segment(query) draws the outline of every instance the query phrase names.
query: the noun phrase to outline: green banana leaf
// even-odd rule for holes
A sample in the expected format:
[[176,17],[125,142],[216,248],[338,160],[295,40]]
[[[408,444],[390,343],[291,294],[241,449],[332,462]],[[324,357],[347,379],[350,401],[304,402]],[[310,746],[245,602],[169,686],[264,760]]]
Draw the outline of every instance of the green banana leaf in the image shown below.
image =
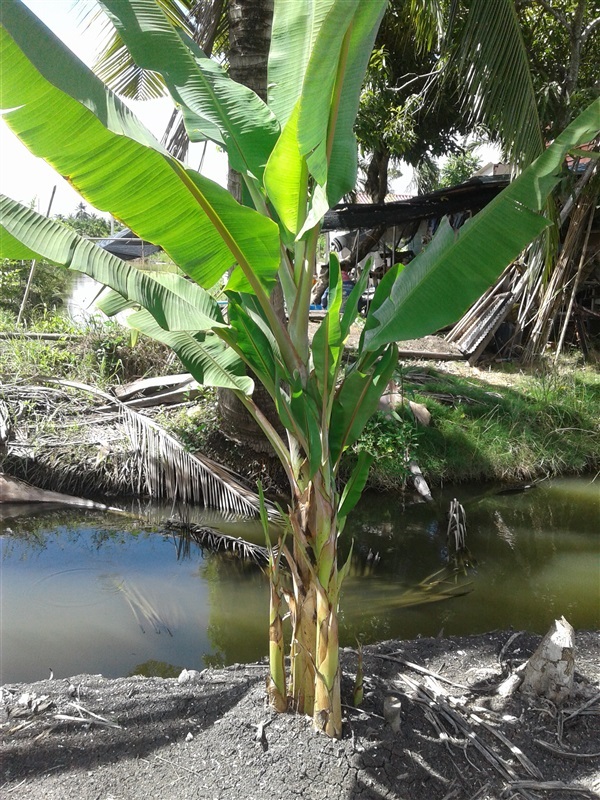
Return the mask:
[[[322,457],[321,424],[319,409],[313,398],[300,386],[291,385],[289,393],[283,386],[276,392],[275,401],[279,418],[285,428],[295,436],[300,444],[306,456],[309,474],[305,477],[311,479],[321,465]],[[279,375],[276,384],[280,385]]]
[[339,98],[334,95],[334,88],[338,90],[345,68],[345,52],[344,47],[346,35],[355,15],[360,0],[335,1],[321,24],[306,70],[300,100],[298,127],[298,141],[300,153],[307,158],[309,169],[316,181],[323,187],[327,182],[328,158],[327,148],[330,126],[335,125],[337,120],[336,112]]
[[397,348],[393,345],[388,347],[369,373],[365,373],[355,370],[347,374],[333,402],[329,435],[329,442],[332,463],[337,464],[343,451],[357,440],[365,425],[377,408],[379,400],[397,365]]
[[274,7],[268,68],[268,103],[283,128],[287,122],[301,94],[305,73],[319,29],[336,0],[276,0]]
[[[112,289],[128,302],[145,306],[162,329],[199,331],[211,329],[225,325],[217,303],[212,296],[195,284],[175,274],[160,274],[139,270],[82,237],[61,223],[49,219],[5,196],[0,194],[0,258],[37,258],[84,273]],[[115,307],[111,313],[116,313],[120,308]]]
[[[307,0],[306,4],[283,2],[276,4],[269,69],[270,103],[284,126],[284,131],[271,157],[265,179],[276,208],[287,229],[299,235],[318,223],[324,212],[355,186],[357,167],[356,141],[353,130],[364,72],[386,4],[385,0],[370,0],[369,4],[357,0]],[[306,165],[318,184],[312,201],[313,208],[305,225],[306,203]],[[285,41],[285,55],[280,51]]]
[[191,282],[175,274],[160,274],[139,270],[79,236],[66,226],[42,216],[11,199],[0,194],[0,258],[39,258],[86,274],[114,290],[98,304],[107,312],[115,313],[132,304],[142,305],[144,309],[129,315],[126,322],[131,327],[171,347],[191,374],[203,385],[228,388],[250,394],[255,383],[245,373],[244,362],[227,343],[211,331],[226,329],[218,304],[208,293]]
[[305,158],[300,154],[297,137],[298,113],[299,105],[298,103],[286,124],[271,154],[264,173],[264,182],[269,198],[285,228],[295,237],[303,227],[306,216],[306,209],[308,186],[308,170]]
[[368,350],[375,350],[388,342],[420,337],[452,323],[491,285],[505,267],[515,259],[525,247],[551,223],[540,213],[549,194],[562,178],[562,165],[569,150],[594,138],[600,129],[600,99],[597,99],[506,189],[470,221],[456,232],[445,220],[430,244],[400,273],[393,286],[381,283],[375,296],[376,301],[367,318],[364,335],[364,347]]
[[226,190],[180,164],[163,150],[132,113],[17,0],[5,0],[2,7],[0,103],[8,124],[34,155],[44,158],[94,206],[110,212],[142,237],[162,247],[182,270],[205,288],[211,288],[236,261],[251,284],[237,284],[249,291],[260,284],[268,291],[273,284],[279,264],[279,237],[277,223],[235,202]]
[[344,347],[340,319],[340,312],[342,300],[342,284],[339,260],[335,254],[331,254],[329,272],[329,299],[327,311],[325,315],[313,337],[312,348],[314,371],[318,389],[323,398],[328,398],[334,389],[339,366]]
[[343,195],[355,188],[357,169],[357,146],[353,130],[365,71],[382,17],[387,6],[387,0],[371,0],[354,4],[349,0],[337,0],[320,29],[306,72],[301,99],[298,132],[300,152],[306,156],[310,172],[321,186],[326,186],[328,207],[335,205]]
[[253,379],[245,375],[245,364],[231,348],[215,334],[202,332],[168,331],[159,326],[153,316],[146,309],[141,310],[129,315],[127,321],[129,326],[170,347],[177,355],[185,367],[199,383],[208,386],[227,388],[248,394],[252,394],[254,387]]
[[267,105],[250,89],[231,80],[220,65],[205,56],[195,42],[181,31],[176,30],[156,0],[100,0],[100,4],[105,8],[138,66],[161,74],[173,99],[181,105],[187,132],[192,142],[208,138],[226,147],[232,168],[244,174],[253,175],[260,180],[270,153],[279,135],[279,124]]
[[352,510],[360,499],[368,478],[370,467],[375,457],[374,455],[361,449],[357,462],[342,492],[338,514],[338,520],[341,522]]
[[234,349],[239,353],[241,357],[254,373],[274,400],[277,392],[275,378],[277,371],[283,369],[277,346],[270,332],[264,330],[260,323],[244,308],[240,302],[230,295],[228,306],[228,317],[231,328],[219,330],[218,335]]

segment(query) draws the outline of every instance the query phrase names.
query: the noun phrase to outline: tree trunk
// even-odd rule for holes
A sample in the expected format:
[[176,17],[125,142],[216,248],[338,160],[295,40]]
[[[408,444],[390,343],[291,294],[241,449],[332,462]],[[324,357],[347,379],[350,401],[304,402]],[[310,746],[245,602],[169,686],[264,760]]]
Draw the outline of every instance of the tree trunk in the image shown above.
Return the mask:
[[[229,74],[232,79],[247,86],[266,102],[267,96],[267,73],[271,28],[273,13],[273,0],[229,0],[227,12],[229,24]],[[240,202],[242,197],[242,187],[239,174],[230,168],[228,176],[228,190]]]
[[[267,97],[267,70],[273,8],[273,0],[229,0],[228,9],[230,51],[228,55],[230,77],[250,88],[265,101]],[[257,452],[269,451],[270,447],[259,427],[231,390],[221,389],[218,393],[219,412],[223,421],[223,430],[228,437],[247,445]],[[261,386],[257,385],[253,394],[253,399],[269,420],[282,433],[275,407],[269,395]],[[239,174],[230,168],[228,175],[228,190],[238,201],[242,202],[242,182]],[[284,316],[283,295],[278,283],[272,294],[271,302],[281,320]]]

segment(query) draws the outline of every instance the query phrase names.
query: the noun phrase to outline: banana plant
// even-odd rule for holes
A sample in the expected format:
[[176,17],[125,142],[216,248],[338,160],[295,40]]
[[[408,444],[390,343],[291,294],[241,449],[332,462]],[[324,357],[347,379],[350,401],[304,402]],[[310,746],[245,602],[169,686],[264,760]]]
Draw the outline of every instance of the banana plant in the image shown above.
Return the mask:
[[[1,198],[0,257],[39,258],[89,274],[110,288],[101,305],[108,314],[132,305],[131,326],[169,345],[199,382],[232,389],[260,426],[284,466],[290,488],[286,538],[272,555],[270,636],[273,659],[269,697],[278,710],[290,707],[313,716],[315,726],[336,738],[342,733],[337,609],[347,564],[338,565],[337,542],[366,482],[371,459],[363,453],[344,488],[337,479],[343,454],[359,437],[397,366],[396,340],[427,334],[454,320],[549,223],[539,211],[558,179],[568,150],[597,134],[600,100],[590,107],[499,197],[458,233],[444,226],[430,245],[404,272],[397,266],[381,283],[370,310],[356,361],[344,367],[344,344],[355,317],[367,270],[342,308],[342,280],[337,257],[330,257],[330,305],[311,343],[308,333],[309,304],[322,216],[356,184],[357,156],[353,129],[361,83],[387,0],[275,0],[267,103],[231,79],[166,17],[158,0],[100,0],[139,66],[158,72],[181,110],[191,139],[209,139],[223,146],[245,182],[247,205],[239,204],[224,190],[167,153],[114,94],[38,21],[20,0],[2,0],[0,101],[8,124],[35,155],[45,159],[93,205],[114,215],[143,238],[162,247],[182,270],[180,275],[145,274],[78,237],[75,233],[5,197]],[[256,380],[272,397],[286,435],[280,435],[252,398]],[[292,622],[290,674],[283,676],[281,606],[286,600]],[[281,284],[288,314],[284,324],[274,312],[268,298],[277,279]],[[226,319],[207,290],[228,273]],[[287,586],[279,568],[282,553],[292,578]]]

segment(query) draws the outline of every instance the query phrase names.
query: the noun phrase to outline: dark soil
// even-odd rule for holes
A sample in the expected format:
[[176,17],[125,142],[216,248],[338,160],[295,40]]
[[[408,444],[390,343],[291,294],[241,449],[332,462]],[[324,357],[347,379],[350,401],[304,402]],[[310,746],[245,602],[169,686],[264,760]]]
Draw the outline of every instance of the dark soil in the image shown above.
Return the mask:
[[[389,642],[364,649],[365,699],[360,709],[351,707],[357,654],[347,649],[342,655],[345,723],[343,740],[333,741],[314,731],[310,720],[298,714],[276,715],[265,703],[265,664],[252,664],[192,674],[190,680],[133,677],[110,680],[90,675],[3,687],[3,762],[2,797],[26,800],[184,800],[199,798],[274,800],[288,798],[349,799],[404,798],[412,800],[480,798],[600,797],[600,646],[597,632],[577,632],[575,693],[562,710],[542,699],[531,700],[518,692],[505,699],[496,694],[497,685],[532,653],[541,637],[495,631],[481,636]],[[401,705],[398,731],[385,708],[392,694]],[[405,662],[420,665],[439,677],[417,671]]]

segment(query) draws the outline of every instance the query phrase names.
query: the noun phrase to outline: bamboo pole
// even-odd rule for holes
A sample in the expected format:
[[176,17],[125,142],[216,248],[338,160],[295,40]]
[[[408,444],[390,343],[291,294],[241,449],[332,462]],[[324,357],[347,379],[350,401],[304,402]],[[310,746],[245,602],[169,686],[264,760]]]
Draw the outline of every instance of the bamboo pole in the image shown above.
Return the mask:
[[556,350],[554,361],[557,362],[565,340],[566,332],[571,315],[575,299],[579,286],[586,258],[586,253],[594,217],[594,206],[592,205],[589,216],[587,228],[583,243],[582,250],[572,290]]

